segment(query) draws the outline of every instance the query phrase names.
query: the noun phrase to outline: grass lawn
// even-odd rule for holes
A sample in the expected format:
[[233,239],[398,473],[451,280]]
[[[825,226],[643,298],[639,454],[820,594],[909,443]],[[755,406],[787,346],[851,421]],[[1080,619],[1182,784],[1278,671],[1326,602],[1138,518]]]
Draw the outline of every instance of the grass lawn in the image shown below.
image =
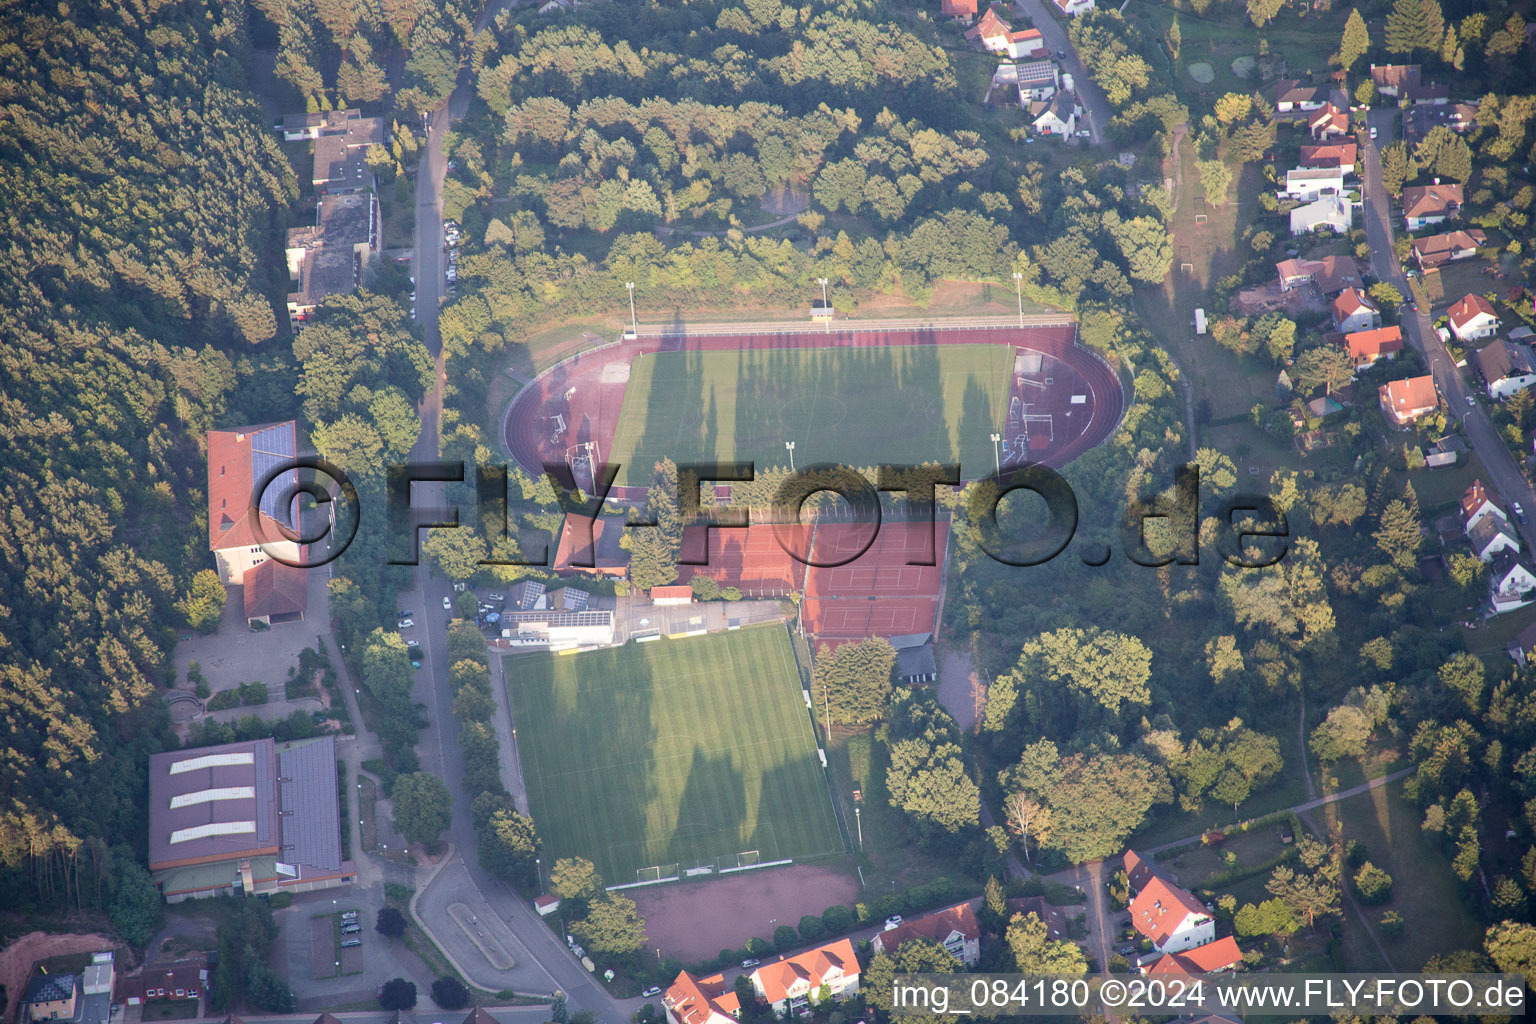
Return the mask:
[[1133,835],[1128,845],[1138,850],[1198,835],[1207,830],[1230,825],[1233,821],[1257,818],[1308,800],[1305,781],[1295,762],[1294,744],[1281,747],[1287,764],[1276,783],[1255,794],[1240,806],[1235,819],[1229,807],[1209,803],[1199,812],[1182,812],[1166,805],[1154,809],[1152,822]]
[[1491,292],[1502,297],[1512,282],[1507,279],[1502,281],[1493,277],[1493,268],[1486,260],[1474,259],[1449,264],[1423,275],[1420,280],[1436,315],[1443,314],[1446,308],[1469,293],[1484,295]]
[[142,1019],[148,1021],[156,1021],[190,1019],[197,1017],[199,1008],[199,1001],[196,997],[195,998],[169,999],[153,1000],[142,1005]]
[[505,661],[514,718],[522,727],[520,753],[532,812],[545,841],[546,859],[579,855],[592,859],[610,885],[637,881],[637,871],[655,866],[737,865],[737,854],[756,850],[759,861],[843,854],[787,634],[774,626],[562,656],[514,656]]
[[[1388,910],[1396,910],[1406,921],[1401,938],[1382,940],[1397,970],[1417,971],[1430,956],[1481,945],[1483,928],[1464,905],[1446,859],[1420,826],[1422,815],[1402,794],[1401,781],[1331,805],[1314,813],[1341,827],[1344,840],[1361,840],[1371,861],[1393,876],[1392,899],[1383,906],[1361,908],[1375,922]],[[1368,969],[1381,959],[1372,942],[1352,915],[1345,914],[1344,944],[1347,969]]]
[[[989,432],[1005,413],[1015,350],[1005,345],[927,345],[852,349],[773,349],[656,353],[635,359],[608,462],[625,467],[649,467],[664,456],[683,462],[752,460],[760,467],[785,465],[785,439],[797,440],[796,465],[831,462],[860,466],[938,461],[973,467],[991,464],[994,454]],[[630,480],[622,470],[618,483],[644,484],[650,475],[647,468]]]
[[[1206,880],[1229,871],[1266,863],[1287,849],[1281,837],[1289,822],[1276,822],[1269,825],[1240,833],[1230,834],[1220,846],[1201,846],[1181,851],[1170,861],[1159,861],[1162,865],[1170,869],[1180,884],[1193,891],[1205,888]],[[1236,857],[1229,868],[1227,861],[1228,853]]]

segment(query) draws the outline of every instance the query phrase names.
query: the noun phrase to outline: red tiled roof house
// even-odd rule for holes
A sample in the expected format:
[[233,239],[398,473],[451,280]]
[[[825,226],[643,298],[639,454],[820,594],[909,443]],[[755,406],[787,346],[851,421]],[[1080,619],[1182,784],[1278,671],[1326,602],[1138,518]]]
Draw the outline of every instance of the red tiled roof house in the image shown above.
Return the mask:
[[1489,302],[1481,296],[1469,293],[1452,305],[1448,310],[1449,327],[1455,337],[1464,342],[1490,337],[1497,331],[1500,325],[1500,320]]
[[778,1016],[787,1011],[797,1016],[809,1013],[812,1007],[821,1001],[823,988],[829,1000],[840,1001],[858,993],[860,969],[851,940],[844,938],[833,943],[759,967],[751,975],[753,986],[760,999],[769,1004]]
[[1422,416],[1434,411],[1438,406],[1438,397],[1432,376],[1425,375],[1390,382],[1379,387],[1378,396],[1382,411],[1393,424],[1400,427],[1411,424]]
[[928,939],[939,943],[966,967],[973,967],[979,959],[980,925],[968,901],[904,923],[896,928],[876,934],[871,941],[875,953],[893,952],[909,939]]

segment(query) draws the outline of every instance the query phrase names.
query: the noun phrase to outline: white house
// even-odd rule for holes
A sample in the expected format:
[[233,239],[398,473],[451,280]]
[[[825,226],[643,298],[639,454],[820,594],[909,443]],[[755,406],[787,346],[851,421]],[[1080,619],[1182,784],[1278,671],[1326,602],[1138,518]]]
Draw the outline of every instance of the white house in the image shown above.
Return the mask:
[[1010,34],[1005,50],[1009,57],[1016,59],[1025,59],[1046,56],[1049,51],[1041,33],[1038,29],[1031,28]]
[[1498,339],[1472,354],[1471,359],[1484,380],[1490,397],[1500,401],[1536,384],[1536,366],[1529,351],[1523,346],[1513,345],[1502,339]]
[[1125,864],[1132,887],[1137,890],[1129,908],[1133,927],[1161,953],[1176,953],[1202,946],[1215,940],[1214,920],[1211,914],[1196,897],[1160,876],[1151,864],[1131,851],[1126,851]]
[[756,995],[770,1005],[776,1015],[783,1015],[786,1011],[796,1016],[807,1014],[818,1001],[823,988],[827,989],[828,999],[841,1002],[858,992],[860,968],[851,940],[845,937],[827,945],[759,967],[752,972],[751,979]]
[[1490,562],[1503,551],[1518,554],[1520,548],[1520,540],[1508,523],[1501,516],[1484,516],[1465,532],[1474,555],[1484,562]]
[[1464,200],[1463,185],[1450,183],[1442,184],[1437,178],[1432,185],[1424,186],[1409,186],[1402,189],[1402,203],[1406,226],[1410,232],[1457,217]]
[[1032,119],[1032,126],[1037,134],[1044,135],[1070,137],[1076,130],[1077,109],[1074,96],[1065,90],[1058,90],[1049,101],[1039,101],[1032,103],[1029,109]]
[[1278,112],[1311,111],[1319,109],[1328,100],[1328,91],[1326,87],[1306,84],[1298,80],[1281,80],[1276,87],[1276,108]]
[[1297,168],[1287,172],[1285,189],[1282,197],[1306,202],[1311,202],[1322,196],[1341,194],[1344,190],[1344,171],[1340,168]]
[[1529,567],[1512,554],[1505,552],[1494,557],[1490,574],[1490,603],[1495,614],[1510,611],[1529,604],[1536,599],[1536,573]]
[[1293,237],[1309,234],[1320,229],[1327,229],[1337,234],[1346,234],[1351,230],[1353,206],[1348,199],[1338,195],[1325,195],[1308,204],[1293,209],[1290,213],[1290,230]]
[[741,1009],[739,999],[732,986],[726,983],[722,975],[697,978],[683,970],[666,991],[661,1001],[669,1024],[736,1024]]
[[1468,532],[1485,518],[1493,518],[1507,523],[1507,518],[1504,512],[1486,491],[1481,483],[1480,479],[1475,479],[1473,483],[1464,493],[1460,501],[1461,520],[1464,531]]
[[1094,0],[1052,0],[1060,12],[1069,17],[1076,17],[1093,9],[1095,5]]
[[896,928],[878,933],[871,939],[874,953],[893,952],[910,939],[924,939],[936,942],[957,958],[963,966],[972,967],[979,961],[980,928],[972,906],[966,902],[905,922]]
[[1020,106],[1024,107],[1033,102],[1048,100],[1056,93],[1059,83],[1057,68],[1050,61],[1033,61],[1016,66],[1016,82]]
[[1448,322],[1453,335],[1463,342],[1491,337],[1500,326],[1500,321],[1492,307],[1482,296],[1469,293],[1448,308]]
[[1339,331],[1345,334],[1368,330],[1381,325],[1380,309],[1358,289],[1350,288],[1340,294],[1332,303],[1332,312],[1335,325]]

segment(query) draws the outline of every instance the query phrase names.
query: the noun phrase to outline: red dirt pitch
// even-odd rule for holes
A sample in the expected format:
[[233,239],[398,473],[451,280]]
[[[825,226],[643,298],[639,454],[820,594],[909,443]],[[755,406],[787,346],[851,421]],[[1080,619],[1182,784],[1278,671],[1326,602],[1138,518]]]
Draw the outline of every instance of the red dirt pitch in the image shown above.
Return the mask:
[[859,886],[850,876],[830,867],[790,865],[718,877],[702,882],[669,884],[624,891],[636,904],[645,924],[649,944],[663,955],[687,961],[713,958],[723,949],[741,949],[754,935],[771,939],[771,919],[794,926],[806,914],[821,915],[830,905],[850,904],[858,898]]

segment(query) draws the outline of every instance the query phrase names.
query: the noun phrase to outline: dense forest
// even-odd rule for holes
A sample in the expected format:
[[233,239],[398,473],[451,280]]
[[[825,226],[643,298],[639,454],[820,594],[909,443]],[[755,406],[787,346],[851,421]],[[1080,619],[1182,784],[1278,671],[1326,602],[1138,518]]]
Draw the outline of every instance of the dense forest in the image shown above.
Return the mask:
[[223,0],[184,0],[167,4],[53,5],[7,3],[0,15],[0,181],[8,197],[0,280],[0,390],[7,471],[0,539],[0,698],[6,703],[0,735],[0,902],[8,907],[113,906],[126,872],[111,865],[143,856],[120,843],[142,847],[146,755],[176,742],[154,688],[164,682],[194,573],[207,565],[202,431],[215,423],[259,421],[292,405],[292,377],[268,350],[277,335],[267,257],[298,188],[244,82],[240,66],[247,43],[244,5]]

